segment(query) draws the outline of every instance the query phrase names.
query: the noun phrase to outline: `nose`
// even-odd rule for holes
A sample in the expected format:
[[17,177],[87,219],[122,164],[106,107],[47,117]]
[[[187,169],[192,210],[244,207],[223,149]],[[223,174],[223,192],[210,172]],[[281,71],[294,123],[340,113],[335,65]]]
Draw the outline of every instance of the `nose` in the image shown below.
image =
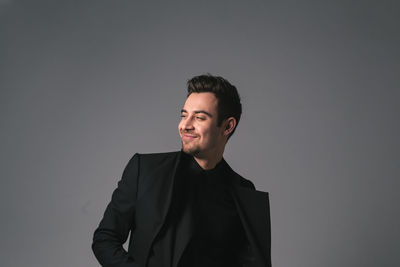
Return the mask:
[[191,117],[187,117],[182,119],[181,126],[182,130],[186,132],[194,129],[194,128]]

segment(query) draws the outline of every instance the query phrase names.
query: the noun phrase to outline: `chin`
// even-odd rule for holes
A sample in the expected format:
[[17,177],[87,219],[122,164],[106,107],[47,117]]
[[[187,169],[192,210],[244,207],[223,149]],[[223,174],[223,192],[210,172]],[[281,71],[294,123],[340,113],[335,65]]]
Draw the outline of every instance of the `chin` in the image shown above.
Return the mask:
[[184,152],[190,155],[195,156],[199,155],[200,151],[197,147],[191,147],[185,146],[182,142],[182,148],[183,152]]

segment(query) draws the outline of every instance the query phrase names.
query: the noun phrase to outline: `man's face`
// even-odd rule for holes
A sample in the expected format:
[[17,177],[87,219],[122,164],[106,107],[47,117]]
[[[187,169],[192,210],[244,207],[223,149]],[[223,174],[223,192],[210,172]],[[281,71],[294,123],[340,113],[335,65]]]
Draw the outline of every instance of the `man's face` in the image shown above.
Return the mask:
[[187,99],[181,113],[181,120],[178,127],[180,136],[182,140],[182,148],[184,152],[200,158],[209,156],[210,155],[219,149],[224,147],[226,141],[223,132],[222,127],[217,127],[217,119],[218,115],[217,110],[218,100],[213,93],[206,92],[202,93],[191,93]]

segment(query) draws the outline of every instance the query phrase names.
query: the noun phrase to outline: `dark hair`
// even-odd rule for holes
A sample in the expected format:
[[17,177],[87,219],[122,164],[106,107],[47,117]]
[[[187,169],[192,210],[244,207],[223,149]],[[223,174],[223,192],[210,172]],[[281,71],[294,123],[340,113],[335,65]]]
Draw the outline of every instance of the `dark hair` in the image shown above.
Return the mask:
[[227,139],[229,139],[236,129],[240,119],[242,111],[242,106],[240,101],[240,97],[237,90],[235,86],[231,84],[225,79],[219,76],[213,76],[209,74],[204,75],[196,76],[187,82],[187,86],[188,96],[192,93],[196,93],[209,92],[213,93],[217,97],[218,102],[217,113],[218,111],[217,125],[220,126],[224,120],[230,117],[234,117],[236,120],[236,125],[235,129],[231,132]]

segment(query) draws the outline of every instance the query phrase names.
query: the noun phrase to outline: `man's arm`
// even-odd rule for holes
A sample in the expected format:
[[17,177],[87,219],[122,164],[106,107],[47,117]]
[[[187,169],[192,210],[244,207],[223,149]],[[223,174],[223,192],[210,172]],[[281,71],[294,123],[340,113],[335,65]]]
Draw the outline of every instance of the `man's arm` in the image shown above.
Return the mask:
[[93,238],[92,249],[97,259],[102,266],[125,267],[134,267],[133,259],[128,254],[122,246],[126,241],[130,231],[133,227],[135,207],[138,188],[139,164],[139,154],[135,154],[125,168],[121,179],[118,183],[118,187],[113,192],[111,201],[105,210],[103,218],[94,233]]

